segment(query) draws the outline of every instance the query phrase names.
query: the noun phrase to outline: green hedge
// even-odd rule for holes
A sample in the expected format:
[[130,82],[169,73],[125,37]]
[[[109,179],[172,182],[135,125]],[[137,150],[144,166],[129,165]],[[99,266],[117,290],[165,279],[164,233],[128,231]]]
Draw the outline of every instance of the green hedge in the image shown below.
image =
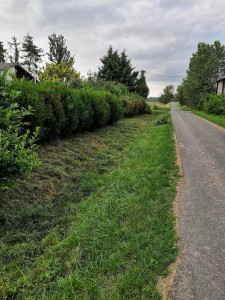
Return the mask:
[[127,95],[124,99],[124,116],[126,117],[130,117],[134,115],[145,114],[147,114],[151,112],[149,106],[144,99],[142,99],[137,96],[137,98],[128,96]]
[[20,93],[10,89],[8,90],[8,86],[5,73],[3,76],[0,76],[0,191],[5,191],[12,182],[12,178],[22,174],[31,172],[35,168],[40,165],[40,163],[36,150],[37,147],[36,142],[40,129],[36,128],[31,135],[29,128],[29,123],[22,121],[27,117],[32,115],[33,111],[29,105],[27,109],[20,107],[16,101]]
[[201,105],[204,111],[205,111],[208,113],[219,115],[225,115],[225,95],[221,95],[207,94],[200,99]]
[[93,129],[104,126],[107,124],[112,124],[118,120],[123,116],[131,116],[143,113],[149,113],[148,106],[145,101],[137,96],[129,97],[124,97],[116,95],[108,91],[101,90],[85,89],[74,89],[62,83],[48,82],[43,82],[35,84],[26,80],[15,80],[11,81],[8,87],[11,90],[20,91],[17,101],[21,107],[27,107],[30,105],[34,110],[34,114],[27,117],[25,121],[29,122],[31,131],[34,131],[37,126],[40,127],[40,140],[44,141],[59,136],[66,136],[81,130],[86,130]]

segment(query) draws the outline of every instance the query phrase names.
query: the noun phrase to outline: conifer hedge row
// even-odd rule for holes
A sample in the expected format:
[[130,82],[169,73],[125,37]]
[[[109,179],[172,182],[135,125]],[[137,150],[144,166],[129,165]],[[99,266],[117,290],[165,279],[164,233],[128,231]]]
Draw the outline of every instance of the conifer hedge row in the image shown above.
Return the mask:
[[92,130],[103,126],[107,124],[112,124],[124,116],[130,116],[149,112],[148,106],[144,100],[137,97],[137,99],[119,96],[107,91],[100,90],[98,91],[91,89],[74,89],[62,83],[50,82],[43,82],[35,84],[26,80],[15,80],[10,81],[8,89],[16,91],[20,91],[15,101],[21,106],[26,108],[30,106],[33,108],[33,114],[26,117],[24,121],[29,122],[31,131],[34,131],[37,126],[40,127],[40,132],[39,139],[43,141],[51,139],[57,136],[66,136],[82,130]]

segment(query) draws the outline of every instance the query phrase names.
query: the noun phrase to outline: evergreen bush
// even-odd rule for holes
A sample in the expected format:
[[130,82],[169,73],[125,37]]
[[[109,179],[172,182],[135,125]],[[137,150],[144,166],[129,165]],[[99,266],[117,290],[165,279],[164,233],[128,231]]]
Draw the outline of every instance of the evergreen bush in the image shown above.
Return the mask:
[[17,101],[20,107],[28,108],[29,106],[33,106],[34,114],[26,116],[25,120],[30,123],[30,131],[34,131],[37,126],[40,127],[39,139],[42,141],[48,140],[57,136],[66,136],[81,130],[88,130],[101,127],[107,124],[112,124],[121,118],[122,116],[129,117],[143,113],[149,113],[148,106],[145,100],[138,95],[132,94],[127,95],[127,90],[123,86],[110,84],[110,88],[113,92],[102,90],[95,90],[88,86],[80,89],[74,89],[63,83],[48,81],[42,82],[35,84],[26,80],[13,79],[8,86],[8,91],[14,90],[19,91]]

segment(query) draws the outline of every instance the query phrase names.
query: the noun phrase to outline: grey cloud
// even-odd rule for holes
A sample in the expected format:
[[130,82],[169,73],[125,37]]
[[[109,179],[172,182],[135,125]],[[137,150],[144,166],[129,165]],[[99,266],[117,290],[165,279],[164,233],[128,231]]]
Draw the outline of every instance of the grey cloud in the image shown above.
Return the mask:
[[67,0],[62,2],[60,1],[49,1],[47,2],[42,0],[41,3],[42,15],[42,19],[45,24],[52,23],[57,24],[63,28],[67,28],[72,26],[75,29],[81,26],[85,28],[95,27],[100,24],[104,27],[104,22],[108,23],[117,21],[117,22],[121,21],[121,17],[117,10],[116,6],[116,2],[112,3],[99,2],[99,4],[91,5],[91,1],[73,1]]
[[12,14],[10,15],[26,14],[30,3],[30,0],[20,0],[14,1],[16,0],[10,0],[12,1],[7,1],[7,8],[5,9],[5,13],[9,15]]
[[[224,12],[224,0],[150,0],[74,0],[38,0],[34,1],[28,0],[0,0],[0,26],[3,41],[9,40],[14,35],[21,37],[29,31],[41,47],[48,51],[48,35],[54,32],[65,36],[70,51],[75,54],[76,68],[84,74],[90,69],[95,71],[100,64],[100,59],[106,52],[110,44],[121,52],[125,48],[135,67],[139,70],[143,69],[150,73],[160,74],[165,76],[174,75],[184,75],[188,66],[190,56],[197,49],[197,43],[201,41],[211,43],[218,39],[225,43],[223,31],[225,25]],[[159,90],[164,84],[181,82],[182,78],[160,77],[147,74],[151,90],[159,94]]]

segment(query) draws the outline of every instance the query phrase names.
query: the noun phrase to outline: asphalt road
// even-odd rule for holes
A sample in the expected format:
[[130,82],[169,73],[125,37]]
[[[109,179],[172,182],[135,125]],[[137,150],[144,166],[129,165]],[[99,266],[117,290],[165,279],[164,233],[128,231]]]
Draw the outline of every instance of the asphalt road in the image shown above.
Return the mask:
[[179,191],[178,198],[178,223],[181,246],[181,259],[177,269],[177,274],[173,285],[172,296],[172,300],[185,300],[194,299],[203,300],[207,299],[214,300],[221,300],[225,299],[225,130],[216,127],[189,112],[177,110],[172,103],[171,111],[180,152],[183,175],[183,179]]

